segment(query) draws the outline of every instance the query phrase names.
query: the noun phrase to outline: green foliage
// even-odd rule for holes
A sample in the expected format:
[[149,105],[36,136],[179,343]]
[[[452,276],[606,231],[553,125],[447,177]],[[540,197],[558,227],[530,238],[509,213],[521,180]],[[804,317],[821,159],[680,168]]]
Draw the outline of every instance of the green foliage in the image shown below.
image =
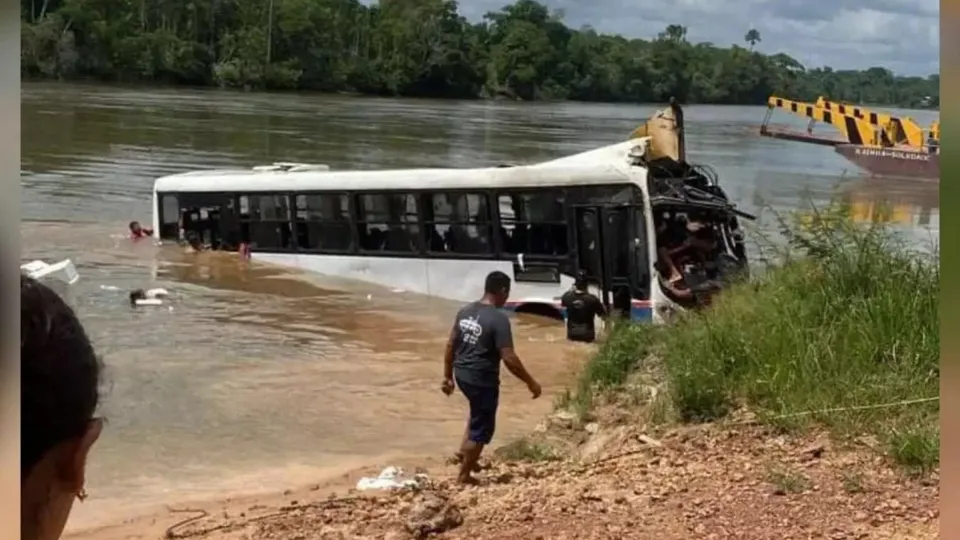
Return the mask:
[[780,495],[797,494],[802,493],[808,490],[812,487],[812,482],[800,472],[788,469],[783,467],[772,466],[767,469],[767,480],[772,485],[774,494]]
[[523,462],[536,462],[553,461],[559,459],[559,454],[554,448],[543,442],[533,441],[526,438],[519,438],[496,449],[494,453],[497,457],[506,461]]
[[840,435],[871,434],[880,439],[897,462],[920,471],[939,462],[939,402],[916,400],[939,396],[939,268],[937,256],[912,251],[893,234],[879,225],[855,225],[846,208],[839,206],[782,224],[789,246],[780,253],[780,264],[751,281],[724,292],[707,311],[685,313],[668,326],[626,325],[617,329],[585,371],[581,390],[623,383],[641,359],[654,357],[661,363],[676,417],[692,422],[717,420],[744,406],[772,425],[800,428],[810,424],[824,425]]
[[743,38],[749,49],[736,45],[726,48],[687,42],[687,28],[673,23],[653,39],[633,39],[567,27],[558,15],[534,0],[518,0],[474,24],[461,17],[455,0],[395,0],[369,5],[352,0],[21,0],[21,71],[24,76],[52,78],[91,78],[109,81],[135,81],[251,88],[301,89],[431,97],[495,97],[597,101],[662,102],[673,96],[685,103],[760,104],[773,92],[795,99],[813,100],[821,94],[835,100],[909,107],[939,105],[939,77],[898,77],[881,67],[860,71],[834,71],[830,67],[806,69],[788,54],[762,55],[751,50],[761,39],[759,32],[750,28]]

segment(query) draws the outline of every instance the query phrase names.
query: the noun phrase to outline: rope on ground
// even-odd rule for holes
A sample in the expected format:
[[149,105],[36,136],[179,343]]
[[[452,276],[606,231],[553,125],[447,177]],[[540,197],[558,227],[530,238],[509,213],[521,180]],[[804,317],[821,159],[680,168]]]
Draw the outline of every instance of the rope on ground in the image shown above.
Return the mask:
[[209,516],[209,513],[205,510],[197,508],[186,508],[184,509],[168,509],[172,513],[198,513],[198,515],[184,519],[172,525],[166,529],[164,537],[169,539],[181,537],[174,531],[179,528]]
[[[939,396],[928,397],[884,403],[867,405],[861,405],[814,410],[791,413],[768,417],[767,420],[775,420],[820,414],[898,407],[939,401]],[[648,453],[657,446],[648,444],[641,448],[612,455],[584,464],[580,468],[581,472],[593,467],[635,455]],[[759,422],[758,418],[733,422],[729,425],[755,424]]]
[[[779,415],[765,418],[768,420],[774,420],[829,413],[879,409],[884,408],[889,408],[939,401],[939,396],[921,398],[877,404],[830,408],[824,409],[798,412]],[[757,419],[751,419],[738,422],[734,424],[747,423],[756,423]]]
[[274,512],[250,518],[246,518],[240,521],[233,521],[193,531],[183,532],[178,532],[177,529],[196,522],[210,515],[207,511],[199,508],[169,509],[171,513],[195,512],[200,514],[177,522],[166,529],[165,538],[170,539],[180,539],[204,536],[212,532],[233,528],[276,517],[282,516],[293,510],[301,510],[311,508],[324,509],[341,503],[357,501],[365,497],[352,496],[324,500],[304,504],[281,506]]
[[628,451],[609,456],[592,461],[581,466],[580,470],[583,471],[589,468],[595,467],[599,465],[635,455],[649,453],[653,447],[647,446],[640,449]]

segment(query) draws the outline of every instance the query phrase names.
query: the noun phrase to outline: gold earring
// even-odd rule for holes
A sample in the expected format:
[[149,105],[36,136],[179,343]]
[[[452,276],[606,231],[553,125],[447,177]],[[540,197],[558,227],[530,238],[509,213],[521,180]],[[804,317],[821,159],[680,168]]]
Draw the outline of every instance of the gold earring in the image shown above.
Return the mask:
[[88,496],[87,492],[86,492],[85,488],[81,488],[80,492],[77,495],[77,499],[82,503]]

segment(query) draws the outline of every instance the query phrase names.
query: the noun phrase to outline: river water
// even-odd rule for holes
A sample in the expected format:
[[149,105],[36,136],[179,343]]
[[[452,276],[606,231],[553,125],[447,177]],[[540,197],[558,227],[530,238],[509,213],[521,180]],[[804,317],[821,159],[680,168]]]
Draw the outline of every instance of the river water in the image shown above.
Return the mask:
[[[279,490],[358,465],[452,449],[462,431],[463,402],[438,393],[442,347],[456,304],[257,265],[247,266],[228,254],[206,253],[187,258],[180,250],[124,240],[127,221],[149,222],[151,185],[156,176],[195,169],[289,161],[325,163],[335,168],[469,167],[550,159],[621,140],[654,112],[654,106],[559,103],[532,104],[388,99],[300,94],[249,94],[209,90],[155,89],[28,83],[22,85],[21,227],[23,259],[74,259],[82,278],[64,293],[79,312],[108,368],[102,411],[109,423],[92,457],[87,502],[73,512],[71,529],[111,522],[158,504],[244,492]],[[919,248],[939,239],[938,184],[866,179],[833,150],[759,137],[756,133],[765,111],[762,107],[687,106],[689,157],[715,167],[729,195],[745,210],[761,215],[752,235],[756,239],[776,230],[775,212],[787,212],[811,201],[822,205],[833,195],[849,200],[862,217],[894,221]],[[520,319],[515,330],[520,355],[545,386],[546,396],[533,402],[519,383],[506,376],[500,442],[531,429],[573,377],[587,350],[563,344],[561,327],[534,319]],[[173,292],[167,307],[130,311],[123,290],[161,286]],[[781,122],[802,128],[801,120],[785,117]],[[933,115],[911,112],[923,124]]]

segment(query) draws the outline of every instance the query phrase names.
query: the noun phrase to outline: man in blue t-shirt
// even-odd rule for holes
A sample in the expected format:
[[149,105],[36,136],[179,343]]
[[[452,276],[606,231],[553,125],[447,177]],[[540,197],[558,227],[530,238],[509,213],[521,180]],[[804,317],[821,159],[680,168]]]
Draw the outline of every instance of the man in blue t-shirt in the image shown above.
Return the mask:
[[541,387],[527,371],[514,350],[510,321],[500,309],[507,301],[510,291],[510,278],[501,271],[493,271],[486,277],[484,295],[481,299],[464,306],[457,314],[445,352],[442,391],[449,396],[457,386],[469,402],[469,417],[461,446],[457,456],[460,463],[459,482],[465,484],[476,484],[471,473],[478,469],[478,461],[484,446],[490,443],[494,433],[499,400],[500,368],[501,359],[512,374],[525,383],[535,399],[541,395]]

